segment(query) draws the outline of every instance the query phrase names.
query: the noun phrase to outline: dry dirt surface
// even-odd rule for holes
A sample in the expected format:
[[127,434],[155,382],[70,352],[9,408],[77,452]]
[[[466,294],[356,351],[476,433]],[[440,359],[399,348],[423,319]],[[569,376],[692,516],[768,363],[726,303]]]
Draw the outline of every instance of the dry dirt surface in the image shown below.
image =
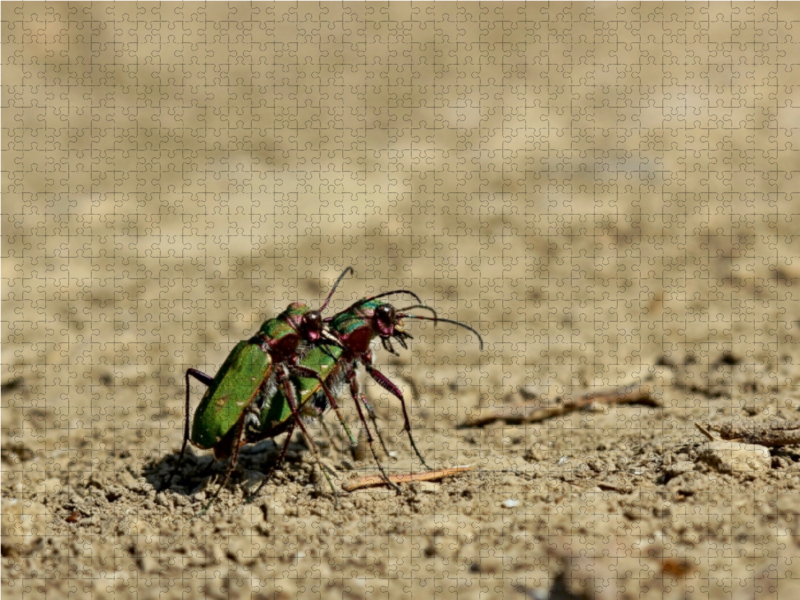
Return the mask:
[[[160,3],[3,3],[2,9],[2,593],[4,598],[257,598],[784,599],[800,597],[798,387],[800,247],[795,231],[800,213],[797,4],[727,3],[696,4]],[[404,325],[415,339],[395,357],[377,346],[376,364],[404,393],[418,447],[433,469],[472,465],[473,469],[439,480],[343,491],[350,480],[378,473],[349,392],[339,402],[359,444],[352,450],[334,413],[308,429],[339,492],[338,507],[306,441],[296,431],[284,462],[252,503],[244,503],[277,459],[284,436],[243,447],[238,467],[209,512],[200,515],[226,470],[208,451],[192,448],[170,484],[183,438],[184,371],[192,366],[214,376],[232,348],[297,299],[317,307],[347,266],[354,266],[324,314],[332,315],[364,297],[396,288],[410,288],[443,316],[480,330],[485,348],[466,329],[411,320]],[[378,447],[379,460],[393,476],[425,471],[405,436],[400,402],[360,373],[392,457]],[[193,381],[191,409],[198,406],[205,386]]]

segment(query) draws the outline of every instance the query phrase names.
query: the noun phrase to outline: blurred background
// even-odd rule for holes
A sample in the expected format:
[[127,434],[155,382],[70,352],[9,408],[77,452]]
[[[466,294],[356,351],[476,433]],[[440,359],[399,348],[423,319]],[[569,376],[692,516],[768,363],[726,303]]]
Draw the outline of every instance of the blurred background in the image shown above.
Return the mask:
[[[709,362],[727,351],[751,363],[777,364],[793,353],[798,337],[800,250],[793,231],[800,208],[796,176],[800,163],[795,141],[800,114],[794,104],[797,5],[756,4],[280,3],[21,3],[3,2],[2,429],[4,447],[24,447],[46,460],[39,481],[58,473],[109,471],[162,459],[180,446],[184,373],[189,366],[214,374],[232,347],[296,299],[318,306],[343,268],[356,269],[337,292],[328,315],[365,296],[396,288],[410,288],[445,317],[464,321],[481,332],[487,344],[483,353],[469,331],[410,322],[414,345],[397,360],[380,351],[378,361],[393,379],[411,380],[421,391],[411,410],[424,447],[436,460],[462,458],[462,450],[440,441],[472,408],[503,403],[523,385],[553,396],[637,383],[658,363]],[[381,416],[399,433],[402,422],[392,398],[369,386]]]

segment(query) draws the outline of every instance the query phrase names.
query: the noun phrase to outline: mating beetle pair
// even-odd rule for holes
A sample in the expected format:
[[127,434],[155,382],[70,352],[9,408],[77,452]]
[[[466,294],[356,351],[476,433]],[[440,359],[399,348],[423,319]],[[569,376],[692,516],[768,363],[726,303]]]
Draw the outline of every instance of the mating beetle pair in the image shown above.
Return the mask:
[[[216,459],[230,458],[230,465],[217,491],[200,514],[206,511],[223,489],[236,465],[240,446],[288,433],[279,458],[249,500],[257,495],[275,468],[283,461],[295,426],[299,426],[335,496],[336,490],[320,460],[319,453],[304,424],[304,419],[321,417],[330,408],[334,409],[352,444],[356,444],[336,402],[347,383],[364,427],[372,454],[385,480],[398,491],[397,486],[388,477],[375,452],[373,439],[362,410],[363,403],[381,440],[374,414],[361,389],[355,369],[362,364],[373,380],[401,400],[407,434],[417,456],[427,466],[412,437],[409,417],[401,391],[384,375],[374,367],[370,346],[377,337],[385,349],[396,354],[390,340],[394,339],[405,348],[410,335],[403,330],[402,320],[406,318],[452,323],[470,330],[483,342],[477,331],[459,322],[440,318],[410,290],[395,290],[360,300],[342,312],[323,320],[321,315],[342,279],[353,270],[349,267],[339,277],[319,310],[313,310],[301,303],[293,303],[277,317],[266,321],[255,336],[236,345],[214,378],[194,369],[188,369],[185,376],[186,390],[186,414],[183,445],[178,463],[164,486],[168,487],[182,462],[188,441],[200,449],[212,449]],[[189,427],[189,379],[190,375],[209,387],[195,413],[191,434]],[[399,310],[379,299],[394,294],[408,294],[419,303]],[[432,317],[409,314],[405,311],[417,308],[432,311]]]

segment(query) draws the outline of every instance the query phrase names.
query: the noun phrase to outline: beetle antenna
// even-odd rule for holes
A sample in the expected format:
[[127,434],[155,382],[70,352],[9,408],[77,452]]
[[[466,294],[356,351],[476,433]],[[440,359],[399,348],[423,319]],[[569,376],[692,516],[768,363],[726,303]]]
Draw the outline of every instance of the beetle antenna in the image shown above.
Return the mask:
[[334,284],[322,306],[317,311],[322,312],[327,306],[330,301],[332,296],[339,285],[345,276],[350,273],[355,272],[351,266],[345,269],[340,275]]
[[[374,296],[361,299],[342,312],[345,312],[356,309],[364,304],[376,299],[391,295],[400,293],[407,294],[414,298],[418,303],[422,302],[418,295],[409,290],[403,289],[398,289],[396,290],[388,291]],[[332,317],[328,317],[323,321],[328,322],[334,318]]]
[[482,337],[475,329],[463,323],[453,320],[442,318],[435,318],[417,315],[397,314],[398,319],[403,318],[431,321],[435,323],[443,322],[457,325],[470,331],[478,338],[481,350],[483,350],[484,344]]
[[403,313],[408,310],[420,308],[418,309],[424,309],[430,311],[433,315],[434,319],[438,319],[436,311],[432,308],[426,305],[422,304],[416,304],[418,305],[413,305],[403,308],[397,309],[398,313]]

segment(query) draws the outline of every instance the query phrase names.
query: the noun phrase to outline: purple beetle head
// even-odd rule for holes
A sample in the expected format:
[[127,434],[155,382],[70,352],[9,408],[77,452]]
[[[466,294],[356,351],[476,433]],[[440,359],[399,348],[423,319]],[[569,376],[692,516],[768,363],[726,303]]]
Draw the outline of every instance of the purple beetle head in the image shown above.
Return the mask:
[[300,325],[300,331],[305,340],[312,342],[316,342],[321,338],[323,329],[323,320],[320,312],[316,310],[311,310],[303,316]]
[[[431,321],[435,323],[451,323],[471,331],[477,336],[481,349],[483,349],[483,341],[479,333],[471,327],[460,322],[438,317],[433,309],[423,304],[396,309],[390,304],[379,302],[372,311],[370,326],[373,334],[379,336],[383,347],[392,353],[396,354],[391,344],[390,338],[396,340],[403,348],[407,348],[405,340],[414,338],[404,331],[403,319],[414,319]],[[433,313],[433,317],[411,314],[406,311],[412,309],[424,309]],[[369,316],[368,310],[365,316]]]
[[399,319],[395,308],[389,304],[382,304],[373,310],[372,321],[372,328],[375,333],[382,338],[394,337],[396,331],[403,332],[402,324]]
[[296,302],[289,305],[282,315],[300,335],[302,339],[308,342],[316,342],[322,336],[323,324],[322,317],[319,311],[310,309],[307,305],[301,302]]

